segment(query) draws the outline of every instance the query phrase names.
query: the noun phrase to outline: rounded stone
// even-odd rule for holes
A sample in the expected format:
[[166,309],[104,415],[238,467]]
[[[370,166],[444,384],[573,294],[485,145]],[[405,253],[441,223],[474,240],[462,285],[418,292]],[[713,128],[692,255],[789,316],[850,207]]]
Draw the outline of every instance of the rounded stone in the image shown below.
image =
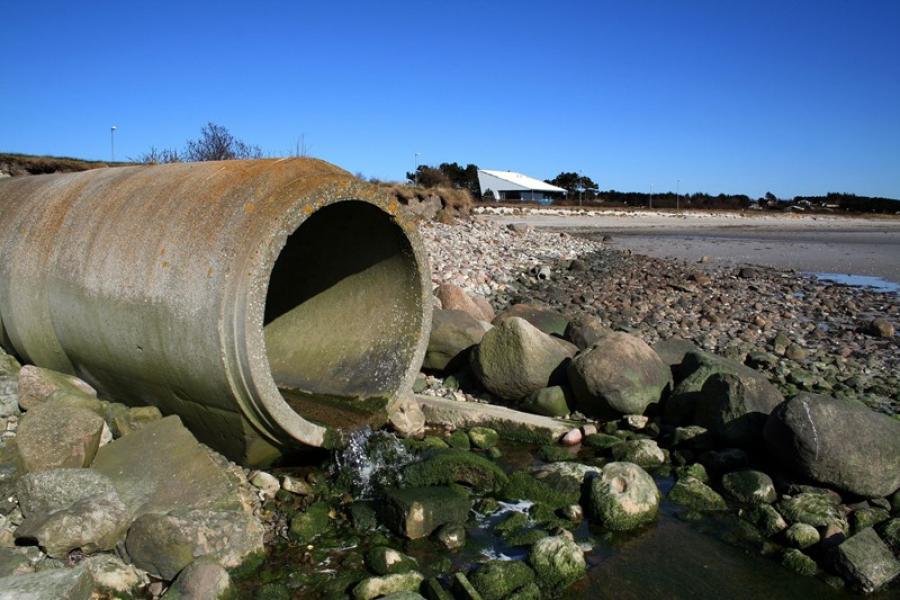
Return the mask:
[[625,462],[612,462],[604,466],[599,475],[593,478],[590,484],[589,509],[591,516],[607,529],[618,531],[633,529],[655,520],[659,508],[660,494],[652,477],[638,465]]

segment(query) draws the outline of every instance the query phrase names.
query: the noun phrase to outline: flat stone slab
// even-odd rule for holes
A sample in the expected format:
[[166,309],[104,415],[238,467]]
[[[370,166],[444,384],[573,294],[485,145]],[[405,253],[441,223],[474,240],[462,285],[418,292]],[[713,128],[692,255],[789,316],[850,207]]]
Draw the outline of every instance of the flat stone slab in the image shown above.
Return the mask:
[[141,428],[99,449],[91,468],[111,479],[119,495],[135,517],[148,513],[166,513],[173,510],[207,509],[222,510],[241,510],[238,486],[213,460],[209,453],[183,425],[178,417],[173,415],[147,424]]
[[420,405],[428,423],[456,428],[466,428],[474,426],[485,426],[495,429],[503,438],[526,442],[556,442],[577,424],[562,420],[524,412],[496,405],[472,402],[463,402],[418,394],[414,398]]
[[54,569],[28,574],[0,578],[0,600],[88,600],[92,597],[93,581],[88,571],[84,567]]

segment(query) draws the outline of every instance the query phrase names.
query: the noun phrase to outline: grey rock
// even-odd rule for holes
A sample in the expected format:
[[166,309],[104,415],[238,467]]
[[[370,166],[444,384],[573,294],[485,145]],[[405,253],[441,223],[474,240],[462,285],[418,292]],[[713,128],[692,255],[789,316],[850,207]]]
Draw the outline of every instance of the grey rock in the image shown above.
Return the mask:
[[565,333],[565,338],[582,350],[586,349],[598,343],[604,338],[613,333],[612,329],[603,325],[601,320],[596,317],[585,315],[581,315],[568,324]]
[[525,398],[519,408],[525,411],[547,416],[556,417],[564,417],[570,413],[570,407],[571,395],[566,387],[559,386],[551,386],[534,391]]
[[568,375],[574,394],[577,409],[587,415],[611,418],[624,414],[642,414],[650,404],[658,403],[663,392],[671,382],[671,373],[651,347],[637,337],[617,332],[604,337],[598,344],[579,354],[569,365]]
[[136,595],[137,590],[147,582],[146,574],[139,571],[135,566],[125,563],[115,555],[109,554],[97,554],[87,557],[81,562],[90,573],[96,588],[104,591],[111,592],[115,595]]
[[47,400],[36,405],[23,416],[20,422],[17,434],[17,449],[25,473],[63,467],[85,467],[89,465],[98,451],[101,436],[105,423],[101,417],[89,410],[71,406],[59,400]]
[[114,495],[116,490],[109,478],[95,471],[85,468],[59,468],[23,475],[16,484],[16,492],[20,508],[26,518],[37,514],[50,513],[67,508],[76,502],[88,497]]
[[17,360],[12,356],[8,354],[0,347],[0,376],[9,377],[7,376],[17,377],[18,373],[21,368],[21,366]]
[[771,503],[775,501],[777,496],[773,481],[767,474],[753,470],[745,470],[725,474],[722,479],[722,485],[729,495],[740,502],[748,504]]
[[229,596],[231,591],[231,581],[228,572],[218,561],[211,557],[202,557],[196,559],[181,571],[169,589],[163,596],[163,600],[218,600]]
[[7,417],[20,414],[18,399],[18,385],[16,376],[0,376],[0,418]]
[[468,495],[458,487],[440,486],[432,487],[414,487],[399,489],[389,489],[385,491],[384,500],[379,506],[379,514],[383,522],[397,534],[412,539],[425,538],[442,525],[449,523],[465,523],[471,506],[471,501]]
[[18,373],[18,385],[19,403],[22,409],[30,410],[40,403],[52,399],[68,395],[96,397],[96,390],[88,384],[74,376],[26,364]]
[[424,369],[442,371],[449,368],[453,370],[463,365],[468,351],[481,342],[484,334],[492,328],[490,323],[476,319],[466,312],[459,310],[441,310],[437,309],[433,311],[432,326],[423,366]]
[[659,466],[665,463],[666,457],[663,451],[654,440],[646,439],[640,439],[625,441],[612,447],[612,453],[613,457],[616,461],[633,463],[643,468],[647,468]]
[[876,412],[861,404],[820,395],[802,393],[778,406],[765,425],[765,441],[770,454],[778,461],[804,477],[864,497],[881,497],[889,495],[900,487],[900,421]]
[[92,595],[92,580],[90,574],[83,566],[70,569],[60,568],[34,573],[0,578],[0,600],[89,600]]
[[133,563],[153,575],[171,581],[178,573],[195,559],[204,556],[213,556],[226,568],[238,567],[248,556],[263,551],[263,527],[255,518],[242,512],[201,510],[176,510],[168,514],[145,514],[135,521],[128,532],[125,546]]
[[355,600],[372,600],[379,597],[404,592],[416,592],[424,579],[423,575],[415,570],[407,572],[366,578],[353,588],[352,595]]
[[586,573],[586,563],[583,552],[579,546],[571,539],[565,535],[544,537],[532,545],[528,560],[537,575],[537,580],[542,587],[557,593],[563,588],[580,579]]
[[847,539],[833,550],[829,558],[832,567],[855,588],[867,594],[876,591],[900,575],[900,563],[872,528],[868,528]]
[[493,319],[493,324],[497,325],[510,318],[522,318],[544,333],[555,336],[564,337],[570,320],[557,311],[545,306],[521,303],[510,306]]

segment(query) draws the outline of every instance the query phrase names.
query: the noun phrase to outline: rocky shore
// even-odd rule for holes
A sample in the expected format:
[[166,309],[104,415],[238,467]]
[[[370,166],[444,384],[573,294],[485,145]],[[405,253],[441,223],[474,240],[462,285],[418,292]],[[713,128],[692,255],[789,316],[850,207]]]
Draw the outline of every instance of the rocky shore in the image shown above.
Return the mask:
[[391,431],[359,431],[338,453],[314,453],[266,472],[243,469],[197,442],[177,416],[162,416],[155,407],[125,407],[72,377],[0,357],[0,598],[186,598],[462,600],[616,597],[616,581],[593,581],[591,572],[621,543],[636,544],[653,529],[707,524],[759,565],[773,564],[786,581],[804,580],[803,594],[896,593],[900,571],[900,349],[896,333],[900,304],[895,296],[828,284],[793,273],[753,267],[726,268],[641,257],[585,237],[475,221],[453,224],[427,223],[421,228],[433,265],[436,311],[422,374],[411,397],[390,416]]

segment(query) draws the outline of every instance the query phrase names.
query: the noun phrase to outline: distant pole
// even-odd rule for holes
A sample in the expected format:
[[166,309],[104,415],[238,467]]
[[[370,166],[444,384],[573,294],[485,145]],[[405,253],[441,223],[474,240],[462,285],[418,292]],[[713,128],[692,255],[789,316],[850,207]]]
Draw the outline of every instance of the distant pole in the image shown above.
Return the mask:
[[649,204],[649,208],[652,209],[653,191],[653,185],[651,182],[650,187]]
[[680,179],[676,181],[676,210],[680,210]]
[[110,130],[111,154],[111,162],[115,162],[115,154],[114,137],[117,126],[113,125]]
[[418,152],[414,154],[415,159],[414,174],[414,187],[418,188],[418,161],[420,154]]

